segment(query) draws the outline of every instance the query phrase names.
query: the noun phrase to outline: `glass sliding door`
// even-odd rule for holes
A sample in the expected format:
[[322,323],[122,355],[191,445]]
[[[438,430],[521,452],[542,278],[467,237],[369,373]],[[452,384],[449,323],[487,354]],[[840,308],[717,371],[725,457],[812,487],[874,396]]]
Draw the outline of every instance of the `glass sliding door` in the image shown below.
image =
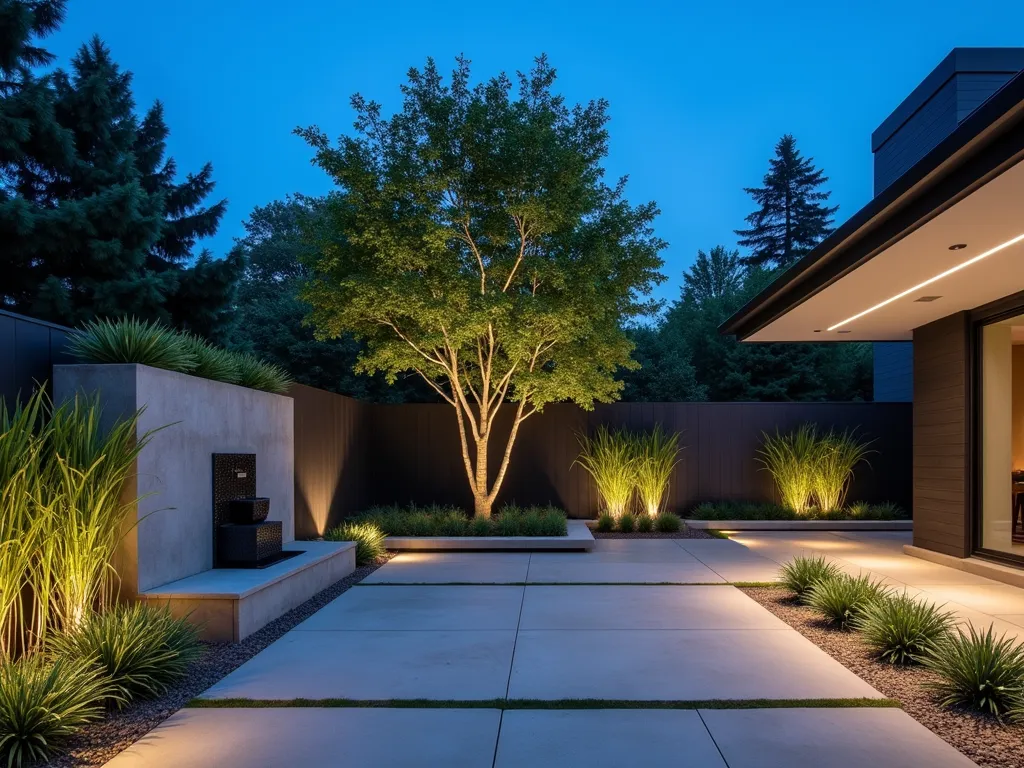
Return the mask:
[[1024,314],[991,322],[981,327],[978,336],[977,358],[979,369],[977,398],[981,399],[977,411],[976,436],[978,452],[977,477],[979,500],[977,534],[979,547],[994,554],[1019,558],[1024,562]]

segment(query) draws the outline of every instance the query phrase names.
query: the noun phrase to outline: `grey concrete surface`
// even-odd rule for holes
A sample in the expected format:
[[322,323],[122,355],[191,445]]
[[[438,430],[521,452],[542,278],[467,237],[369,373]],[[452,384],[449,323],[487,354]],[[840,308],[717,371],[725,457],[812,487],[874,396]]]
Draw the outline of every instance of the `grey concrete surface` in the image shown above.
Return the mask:
[[371,700],[394,699],[480,700],[505,697],[516,634],[511,630],[426,631],[291,631],[202,694],[202,698],[309,699],[344,698]]
[[730,768],[792,768],[802,766],[817,768],[970,768],[974,763],[900,709],[772,709],[750,710],[702,710],[700,714]]
[[184,709],[107,764],[111,768],[318,768],[332,766],[358,766],[362,768],[435,768],[442,766],[465,768],[491,768],[501,713],[496,710],[392,709]]
[[726,768],[726,764],[696,711],[645,710],[579,710],[575,711],[510,711],[503,714],[494,768],[535,768],[539,766],[556,766],[560,768],[622,768],[626,766],[642,766],[646,768]]
[[[486,553],[417,552],[399,554],[364,580],[365,584],[384,583],[404,583],[408,584],[429,583],[512,583],[525,581],[531,557],[530,553]],[[584,557],[588,555],[581,553],[575,556]]]
[[559,550],[590,551],[594,546],[595,540],[584,520],[567,520],[567,535],[562,537],[507,537],[496,536],[474,537],[452,537],[436,536],[432,537],[398,536],[390,536],[385,539],[386,549],[394,551],[534,551]]

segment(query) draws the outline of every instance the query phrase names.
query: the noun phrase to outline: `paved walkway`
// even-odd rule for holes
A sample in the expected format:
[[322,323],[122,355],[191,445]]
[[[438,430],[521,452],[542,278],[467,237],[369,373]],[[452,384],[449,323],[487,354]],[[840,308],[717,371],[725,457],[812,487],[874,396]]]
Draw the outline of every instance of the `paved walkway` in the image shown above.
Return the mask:
[[[853,558],[871,559],[891,571],[897,540],[748,536],[741,540],[603,540],[588,554],[401,554],[203,694],[205,699],[318,699],[399,700],[402,706],[184,709],[109,764],[115,768],[188,766],[468,766],[513,768],[521,766],[700,766],[737,768],[806,765],[819,767],[952,768],[974,764],[897,708],[806,708],[790,700],[880,698],[881,694],[727,582],[770,580],[789,550],[841,548],[844,568],[860,567]],[[783,708],[642,709],[629,702],[739,700],[787,700]],[[573,699],[611,699],[631,708],[593,709]],[[531,709],[527,700],[559,701],[559,709]],[[514,699],[503,712],[491,702]]]

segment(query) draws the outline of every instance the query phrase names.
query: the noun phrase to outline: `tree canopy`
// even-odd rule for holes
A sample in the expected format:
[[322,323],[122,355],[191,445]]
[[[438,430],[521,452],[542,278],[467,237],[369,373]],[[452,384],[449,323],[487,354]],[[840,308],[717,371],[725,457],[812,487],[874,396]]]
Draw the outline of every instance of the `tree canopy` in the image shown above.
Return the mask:
[[[315,151],[315,162],[333,178],[338,188],[326,198],[327,225],[303,298],[313,307],[311,319],[322,339],[351,333],[365,343],[357,364],[362,372],[382,372],[391,382],[404,371],[414,371],[454,409],[461,439],[464,464],[479,515],[488,516],[505,474],[519,425],[550,402],[570,400],[585,408],[617,398],[623,385],[614,375],[618,369],[635,367],[623,321],[655,310],[646,294],[660,279],[662,241],[653,232],[656,204],[631,205],[625,198],[625,179],[607,185],[601,163],[608,151],[607,104],[600,100],[570,107],[554,90],[555,71],[543,56],[528,73],[519,73],[515,83],[503,74],[472,86],[468,61],[460,58],[447,84],[433,61],[409,72],[401,111],[385,118],[378,103],[354,96],[355,136],[343,136],[335,147],[318,127],[299,130]],[[494,419],[505,401],[512,402],[513,425],[495,474],[488,471],[488,449]]]

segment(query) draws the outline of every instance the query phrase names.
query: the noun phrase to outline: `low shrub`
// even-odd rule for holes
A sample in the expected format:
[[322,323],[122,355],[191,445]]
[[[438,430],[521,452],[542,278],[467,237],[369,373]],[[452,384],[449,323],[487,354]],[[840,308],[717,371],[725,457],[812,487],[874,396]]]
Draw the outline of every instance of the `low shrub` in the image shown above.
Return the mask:
[[521,507],[513,505],[504,506],[492,519],[472,518],[459,507],[434,505],[426,507],[412,506],[406,508],[396,506],[372,508],[351,519],[350,523],[374,524],[384,535],[401,536],[442,536],[451,537],[474,536],[565,536],[567,531],[566,515],[563,511],[551,506],[543,507]]
[[200,654],[197,628],[188,620],[173,617],[167,608],[159,608],[142,602],[118,605],[106,612],[89,616],[77,631],[55,636],[51,642],[51,650],[60,659],[92,659],[114,690],[113,701],[120,706],[135,698],[147,698],[163,694],[171,684],[185,675],[189,666]]
[[780,567],[779,581],[782,585],[794,593],[799,599],[804,600],[808,597],[812,587],[823,580],[835,578],[841,574],[840,569],[833,563],[822,557],[798,556]]
[[51,661],[38,653],[15,662],[9,661],[0,662],[0,759],[10,768],[47,760],[60,749],[64,741],[85,725],[102,717],[104,701],[113,693],[109,684],[89,658],[61,658]]
[[909,515],[899,506],[891,502],[872,504],[861,502],[851,504],[844,509],[822,512],[816,508],[808,508],[805,513],[799,514],[792,510],[772,503],[741,502],[705,502],[693,508],[689,514],[690,518],[699,520],[890,520],[909,519]]
[[630,533],[634,531],[636,525],[636,521],[634,516],[631,512],[627,511],[621,514],[618,519],[618,528],[621,533]]
[[662,511],[655,519],[655,527],[657,531],[665,533],[671,533],[678,532],[681,528],[681,520],[676,514],[666,511]]
[[647,514],[641,513],[636,517],[636,531],[642,533],[650,533],[654,527],[654,518]]
[[844,573],[817,581],[809,589],[805,602],[830,623],[843,630],[850,628],[853,621],[864,611],[868,604],[887,596],[887,590],[880,582],[872,581],[866,574],[855,578]]
[[925,684],[937,693],[942,706],[961,706],[1001,718],[1005,716],[1013,718],[1024,712],[1024,643],[1019,644],[1005,635],[996,638],[991,625],[984,634],[968,624],[966,632],[961,627],[930,644],[921,659],[922,663],[938,675],[938,680]]
[[72,354],[83,362],[104,364],[135,363],[186,373],[192,372],[198,363],[183,335],[161,324],[148,322],[126,317],[118,320],[102,319],[88,322],[71,334],[69,348]]
[[214,346],[199,336],[192,334],[182,334],[182,340],[189,353],[195,358],[196,364],[194,369],[190,373],[196,376],[222,382],[237,383],[239,379],[239,357],[238,353]]
[[953,613],[942,611],[932,603],[917,600],[907,594],[904,593],[869,602],[853,620],[852,626],[863,634],[863,639],[881,660],[894,664],[904,665],[916,662],[949,632],[953,624]]
[[606,510],[604,510],[598,515],[596,526],[596,530],[600,532],[610,532],[614,531],[616,523],[614,516]]
[[324,539],[330,541],[351,541],[356,543],[356,559],[357,565],[364,565],[372,563],[385,554],[384,542],[386,535],[376,523],[370,522],[348,521],[341,525],[328,530],[324,535]]

